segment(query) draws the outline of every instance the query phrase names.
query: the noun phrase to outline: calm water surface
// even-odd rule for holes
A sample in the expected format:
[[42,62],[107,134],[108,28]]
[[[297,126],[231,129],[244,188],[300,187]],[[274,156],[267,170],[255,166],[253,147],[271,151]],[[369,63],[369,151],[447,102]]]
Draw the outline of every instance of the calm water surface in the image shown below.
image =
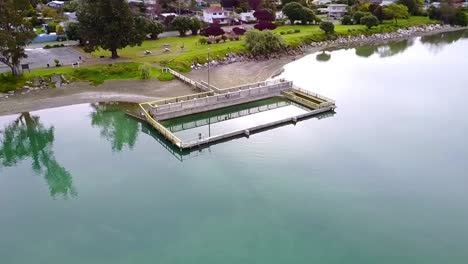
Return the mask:
[[199,152],[176,153],[145,126],[130,119],[112,105],[80,105],[0,117],[0,263],[10,264],[41,263],[54,264],[181,263],[322,263],[400,263],[468,263],[468,120],[466,106],[468,95],[468,32],[457,32],[411,40],[386,46],[345,49],[310,55],[287,65],[282,76],[293,81],[299,86],[335,98],[339,107],[336,114],[327,118],[313,119],[216,145]]

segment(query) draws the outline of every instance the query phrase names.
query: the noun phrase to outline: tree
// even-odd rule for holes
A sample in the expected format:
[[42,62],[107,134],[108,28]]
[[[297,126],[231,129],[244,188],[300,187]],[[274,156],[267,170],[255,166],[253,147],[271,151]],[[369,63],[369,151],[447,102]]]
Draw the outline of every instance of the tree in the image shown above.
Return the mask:
[[334,33],[334,24],[332,22],[324,21],[325,22],[321,22],[320,26],[319,26],[321,30],[322,30],[328,35]]
[[276,52],[283,50],[287,47],[287,44],[281,36],[274,33],[270,31],[265,31],[251,30],[246,33],[246,38],[245,40],[247,48],[253,55],[267,55],[271,53]]
[[399,19],[408,18],[410,15],[406,6],[399,4],[391,4],[384,7],[383,10],[385,16],[391,19],[394,19],[396,24],[398,23],[397,19]]
[[271,21],[275,19],[275,15],[271,9],[261,9],[254,12],[253,15],[257,20],[262,21]]
[[21,76],[23,74],[20,63],[22,58],[26,58],[25,48],[36,36],[31,25],[22,14],[20,7],[17,6],[14,0],[0,0],[0,62],[8,66],[14,76]]
[[251,8],[251,9],[256,10],[257,10],[261,7],[262,3],[262,0],[249,0],[249,4]]
[[79,40],[81,44],[80,31],[80,24],[76,22],[72,23],[69,23],[65,33],[66,33],[68,39],[71,40]]
[[195,17],[193,17],[192,20],[192,24],[190,29],[193,36],[194,35],[198,35],[199,30],[201,29],[203,25],[202,21]]
[[463,10],[459,9],[457,9],[456,14],[455,14],[453,23],[454,25],[467,26],[468,24],[468,19],[467,15]]
[[353,24],[352,21],[351,17],[347,15],[343,16],[343,17],[341,21],[342,25],[351,25]]
[[304,7],[300,4],[295,2],[292,2],[285,5],[282,10],[283,14],[287,16],[291,23],[292,25],[297,20],[301,20],[301,19],[303,16],[302,12],[303,8]]
[[457,10],[453,5],[453,1],[451,0],[445,0],[447,1],[442,1],[439,10],[440,8],[440,20],[447,24],[454,24],[454,20],[456,15]]
[[400,4],[405,6],[408,8],[408,12],[412,15],[416,15],[419,14],[423,6],[423,2],[419,0],[399,0],[395,3]]
[[246,31],[244,28],[236,27],[235,27],[231,30],[237,35],[244,35]]
[[377,17],[373,15],[369,15],[361,18],[360,22],[368,28],[370,29],[371,28],[375,26],[379,25],[379,21]]
[[276,24],[271,22],[272,21],[259,21],[255,26],[254,24],[254,28],[260,30],[260,31],[265,30],[274,30],[277,26]]
[[381,23],[384,19],[383,9],[381,5],[377,4],[371,4],[369,7],[369,11],[375,16],[378,18]]
[[315,14],[311,9],[304,7],[303,7],[300,13],[301,18],[300,19],[302,24],[304,25],[310,22],[314,22],[315,20]]
[[82,0],[77,13],[77,17],[80,23],[81,33],[81,37],[83,41],[85,51],[91,52],[99,48],[110,51],[113,58],[119,58],[117,50],[129,46],[141,45],[146,36],[143,34],[145,29],[143,20],[133,15],[128,4],[125,0]]
[[175,17],[171,24],[179,33],[180,36],[185,36],[187,31],[188,31],[191,29],[192,25],[192,21],[190,17],[184,16],[177,16],[179,17]]
[[158,38],[158,35],[164,32],[164,27],[160,22],[150,19],[146,19],[146,32],[149,34],[151,34],[151,39],[153,39],[153,40]]
[[371,13],[369,12],[358,11],[356,12],[355,12],[353,16],[353,20],[355,24],[362,24],[360,20],[361,20],[362,17],[369,15],[371,15]]

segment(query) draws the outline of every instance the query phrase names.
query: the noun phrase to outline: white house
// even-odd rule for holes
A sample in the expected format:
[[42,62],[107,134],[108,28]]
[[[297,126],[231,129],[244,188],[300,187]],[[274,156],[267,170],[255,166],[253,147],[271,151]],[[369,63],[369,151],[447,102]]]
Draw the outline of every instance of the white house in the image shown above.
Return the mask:
[[347,10],[348,5],[344,4],[329,4],[328,7],[328,17],[330,18],[337,19],[343,17],[347,12],[346,8]]
[[333,2],[330,0],[314,0],[313,3],[317,5],[323,5]]
[[244,12],[240,13],[239,15],[239,19],[243,22],[255,22],[256,20],[256,19],[253,14],[254,14],[255,11],[254,10],[250,10],[252,11]]
[[225,10],[224,8],[216,6],[212,6],[203,10],[203,21],[207,23],[226,24],[230,24],[230,23],[232,19],[231,12],[233,11]]
[[48,3],[47,2],[47,6],[48,6],[52,8],[57,9],[64,7],[65,3],[64,1],[52,1]]

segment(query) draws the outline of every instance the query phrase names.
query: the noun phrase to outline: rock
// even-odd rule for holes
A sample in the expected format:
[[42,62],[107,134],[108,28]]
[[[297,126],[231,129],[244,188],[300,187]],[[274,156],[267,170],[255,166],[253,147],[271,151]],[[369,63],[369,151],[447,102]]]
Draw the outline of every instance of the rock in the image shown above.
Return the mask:
[[14,91],[9,91],[8,94],[13,95],[14,93]]
[[50,81],[54,83],[61,83],[62,79],[61,80],[61,75],[55,74],[50,77]]
[[35,78],[33,81],[33,85],[36,87],[40,86],[42,81],[40,78]]

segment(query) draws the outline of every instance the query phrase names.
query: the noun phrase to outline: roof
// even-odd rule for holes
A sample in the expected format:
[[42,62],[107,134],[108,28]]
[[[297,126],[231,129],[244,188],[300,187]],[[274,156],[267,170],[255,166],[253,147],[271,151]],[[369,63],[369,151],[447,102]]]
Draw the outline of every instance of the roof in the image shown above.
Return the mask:
[[224,12],[224,9],[221,7],[216,6],[212,6],[212,7],[207,8],[202,11],[206,12],[204,11],[213,13],[216,12]]

